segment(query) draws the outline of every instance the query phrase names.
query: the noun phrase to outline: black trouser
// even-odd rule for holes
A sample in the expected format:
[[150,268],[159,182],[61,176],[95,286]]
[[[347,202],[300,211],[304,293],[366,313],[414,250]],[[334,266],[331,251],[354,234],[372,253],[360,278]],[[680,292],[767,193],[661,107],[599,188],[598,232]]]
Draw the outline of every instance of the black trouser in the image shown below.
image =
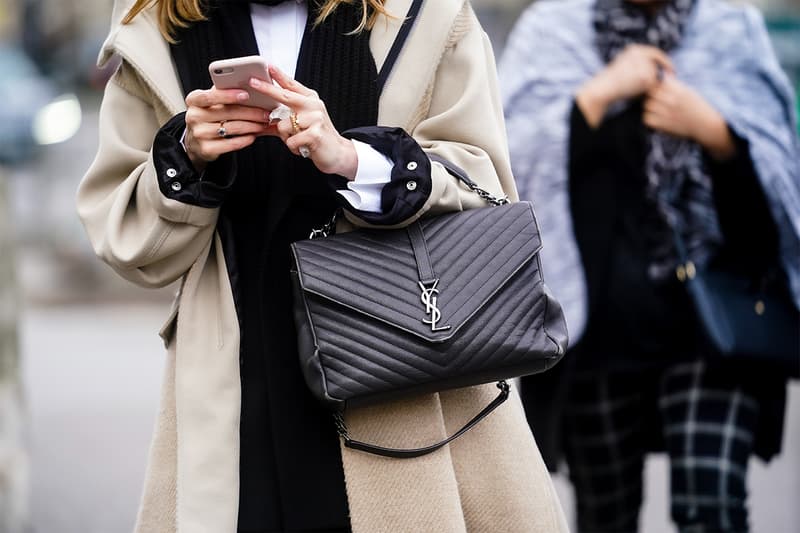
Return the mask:
[[574,382],[565,417],[566,456],[576,493],[579,531],[586,533],[636,532],[642,497],[642,474],[647,447],[642,430],[652,422],[646,417],[657,417],[670,462],[671,484],[671,515],[681,533],[744,532],[748,530],[746,478],[748,461],[753,449],[754,434],[760,406],[753,397],[723,380],[717,380],[701,361],[674,366],[657,373],[638,373],[615,374],[605,377],[580,378]]

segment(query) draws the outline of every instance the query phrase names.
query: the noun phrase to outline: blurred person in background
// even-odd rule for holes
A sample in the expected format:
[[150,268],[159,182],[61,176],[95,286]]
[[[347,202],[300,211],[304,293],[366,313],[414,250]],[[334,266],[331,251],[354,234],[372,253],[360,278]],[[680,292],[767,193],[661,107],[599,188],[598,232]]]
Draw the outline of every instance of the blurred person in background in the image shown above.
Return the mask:
[[523,199],[533,199],[543,234],[545,276],[566,311],[572,348],[555,373],[523,380],[523,399],[533,428],[551,469],[564,454],[576,493],[579,530],[589,532],[635,532],[642,498],[642,473],[646,452],[665,449],[670,459],[671,516],[681,532],[748,531],[746,472],[752,454],[767,460],[780,452],[787,378],[753,363],[725,363],[706,352],[691,301],[675,274],[678,261],[671,224],[678,226],[696,265],[726,256],[736,267],[756,269],[779,261],[788,277],[795,302],[800,301],[800,166],[793,92],[773,53],[762,18],[756,9],[717,0],[560,0],[536,2],[523,16],[510,37],[500,68],[514,173]]
[[[565,531],[565,520],[519,404],[492,414],[493,429],[470,433],[444,453],[411,460],[389,460],[340,447],[332,417],[314,399],[303,381],[298,359],[290,288],[290,245],[326,223],[339,206],[353,223],[382,226],[409,223],[426,212],[444,212],[486,205],[426,154],[435,152],[465,169],[484,188],[514,195],[491,48],[469,4],[460,0],[425,2],[385,89],[379,94],[376,60],[385,58],[411,1],[247,1],[121,0],[115,3],[114,24],[101,59],[120,54],[123,63],[107,86],[101,111],[99,154],[79,187],[78,209],[96,253],[125,278],[145,287],[161,287],[181,279],[181,289],[162,335],[169,348],[161,407],[136,531],[143,533],[179,531],[206,532],[399,531],[506,530],[523,523],[526,531]],[[348,427],[361,438],[383,440],[389,435],[412,436],[419,443],[443,438],[445,421],[469,419],[494,394],[489,386],[395,402],[369,410],[347,409]],[[207,69],[212,60],[258,54],[271,63],[270,75],[280,86],[252,79],[250,89],[271,96],[292,111],[275,125],[267,109],[250,106],[247,91],[214,89]]]

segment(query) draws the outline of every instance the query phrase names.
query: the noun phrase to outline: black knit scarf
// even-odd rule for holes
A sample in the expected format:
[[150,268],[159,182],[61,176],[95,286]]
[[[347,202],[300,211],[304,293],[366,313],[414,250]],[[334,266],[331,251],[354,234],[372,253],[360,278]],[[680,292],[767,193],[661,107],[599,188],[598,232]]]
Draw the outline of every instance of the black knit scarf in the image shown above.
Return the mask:
[[[235,182],[222,208],[219,227],[227,255],[236,254],[240,264],[245,261],[258,263],[257,268],[265,268],[267,258],[286,237],[287,227],[296,235],[301,225],[318,224],[317,216],[329,216],[344,200],[332,191],[331,184],[340,189],[345,186],[346,178],[324,175],[310,161],[293,155],[278,138],[264,137],[258,139],[252,146],[220,158],[232,160],[236,170]],[[362,20],[360,5],[342,4],[321,25],[313,26],[320,0],[308,0],[309,16],[300,47],[295,79],[318,92],[338,130],[377,124],[378,108],[377,69],[369,47],[369,32],[351,33]],[[207,20],[195,23],[181,31],[171,49],[184,93],[213,86],[207,65],[214,60],[259,54],[259,50],[252,25],[250,2],[227,0],[211,0],[207,4]],[[294,222],[283,221],[284,214],[290,211],[295,197],[315,198],[316,214],[296,215]],[[231,263],[231,280],[236,295],[239,276]],[[256,258],[250,255],[259,246],[255,241],[262,243]]]
[[[295,77],[300,82],[317,91],[324,102],[337,130],[343,131],[354,127],[376,125],[378,113],[377,69],[369,47],[369,32],[347,35],[361,22],[361,7],[342,3],[322,25],[314,27],[317,5],[316,0],[310,0],[308,21],[302,41]],[[215,0],[208,7],[206,21],[196,23],[179,33],[171,49],[185,95],[196,89],[207,89],[213,85],[206,66],[213,60],[258,54],[258,47],[252,26],[249,1]],[[263,182],[265,173],[275,177],[302,174],[305,179],[287,184],[287,191],[276,187],[272,192],[276,194],[299,192],[306,187],[316,188],[325,183],[325,179],[310,162],[295,157],[276,138],[261,139],[251,147],[237,153],[237,186],[256,179]],[[266,0],[258,3],[275,4],[276,0]]]
[[[240,462],[242,471],[240,493],[240,526],[249,530],[276,529],[274,520],[295,520],[298,529],[319,529],[326,521],[347,523],[347,514],[337,440],[328,416],[307,393],[297,360],[289,275],[289,243],[308,236],[310,229],[326,221],[343,200],[331,187],[341,188],[346,180],[320,173],[311,161],[293,155],[279,139],[265,136],[248,148],[221,158],[218,165],[235,164],[236,179],[221,209],[218,226],[241,329],[240,345],[243,377],[241,428]],[[360,2],[340,5],[321,25],[314,27],[318,4],[310,0],[308,21],[301,44],[295,78],[319,93],[338,131],[377,124],[378,110],[377,69],[369,48],[369,32],[347,35],[361,23]],[[208,3],[207,21],[195,23],[177,35],[178,41],[171,50],[184,92],[212,87],[207,65],[213,60],[259,54],[248,2],[214,0]],[[316,500],[326,498],[317,516],[300,511],[306,497]],[[264,473],[266,450],[275,449],[275,471]],[[314,490],[289,481],[315,479]],[[316,456],[313,462],[294,451],[301,448]],[[271,483],[280,478],[279,498],[274,493]]]
[[[299,54],[296,79],[317,91],[327,107],[335,125],[340,131],[355,127],[376,124],[378,115],[377,70],[369,46],[370,31],[349,35],[360,23],[362,18],[360,5],[342,4],[321,25],[314,27],[318,1],[310,0],[308,21]],[[172,55],[176,62],[184,92],[211,87],[212,83],[206,67],[209,62],[219,59],[258,54],[258,49],[250,17],[250,3],[274,5],[286,0],[262,0],[254,2],[235,0],[214,0],[208,8],[208,20],[193,24],[179,33],[177,44],[172,45]]]
[[[332,192],[331,184],[343,188],[346,179],[321,174],[311,162],[293,155],[278,138],[262,137],[250,147],[221,158],[234,160],[236,168],[236,180],[223,205],[220,221],[220,228],[227,255],[234,253],[230,247],[238,248],[237,255],[245,249],[254,247],[253,240],[270,241],[296,196],[325,198],[325,202],[316,202],[319,210],[325,210],[328,217],[343,200]],[[300,82],[317,91],[324,102],[335,126],[340,130],[377,124],[378,108],[377,70],[369,46],[369,31],[350,35],[362,19],[360,5],[341,4],[320,26],[313,27],[319,5],[317,0],[308,0],[309,14],[299,53],[295,77]],[[250,2],[230,0],[213,0],[207,3],[207,20],[193,24],[179,33],[171,50],[185,95],[193,90],[210,88],[212,83],[207,66],[214,60],[259,54],[259,50],[252,26]],[[258,258],[238,258],[257,261],[262,269],[267,254],[276,244],[266,243]],[[231,271],[235,294],[238,276]],[[294,226],[309,223],[304,220],[292,222]]]
[[[710,178],[705,170],[701,150],[696,143],[659,132],[652,132],[648,137],[648,152],[645,163],[645,174],[647,178],[646,199],[655,208],[647,211],[659,218],[644,226],[651,254],[649,273],[652,279],[664,279],[671,275],[677,260],[671,228],[675,228],[682,233],[691,257],[699,264],[705,263],[716,251],[722,239],[714,209]],[[594,9],[595,42],[601,56],[609,63],[629,44],[647,44],[668,52],[676,48],[683,38],[685,28],[695,8],[696,0],[669,0],[657,12],[650,14],[642,7],[626,0],[597,0]]]
[[[311,161],[293,155],[278,138],[262,137],[246,149],[224,156],[220,160],[229,160],[236,170],[235,182],[222,207],[219,226],[228,259],[234,294],[242,295],[237,286],[240,281],[251,289],[264,283],[265,275],[250,275],[240,280],[235,265],[246,263],[263,272],[285,252],[292,237],[307,231],[307,226],[329,217],[344,200],[333,192],[332,185],[340,189],[346,182],[345,178],[321,174]],[[314,26],[319,0],[308,0],[309,16],[300,48],[295,78],[306,86],[316,90],[324,102],[334,124],[339,131],[377,124],[378,108],[377,69],[369,47],[369,32],[351,33],[362,20],[360,5],[342,4],[320,25]],[[252,25],[250,2],[227,0],[213,0],[207,3],[206,20],[192,24],[177,35],[177,43],[170,48],[185,93],[213,86],[207,65],[214,60],[259,54],[259,50]],[[292,209],[298,202],[307,206],[304,210]]]

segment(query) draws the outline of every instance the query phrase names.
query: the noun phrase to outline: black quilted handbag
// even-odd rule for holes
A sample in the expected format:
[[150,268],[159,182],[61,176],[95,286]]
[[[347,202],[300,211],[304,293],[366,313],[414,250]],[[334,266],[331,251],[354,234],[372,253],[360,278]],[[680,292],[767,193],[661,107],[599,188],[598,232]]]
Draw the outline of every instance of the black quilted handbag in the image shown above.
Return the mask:
[[[508,398],[509,388],[504,379],[542,372],[556,364],[567,348],[567,329],[560,305],[552,298],[543,280],[539,255],[541,240],[531,204],[493,198],[463,175],[457,176],[494,206],[423,219],[403,229],[366,229],[293,243],[294,318],[297,327],[300,363],[307,385],[318,399],[336,412],[339,432],[349,448],[392,457],[414,457],[435,451],[470,429]],[[363,405],[401,397],[498,381],[500,395],[449,439],[422,449],[402,450],[384,448],[352,440],[340,414],[348,405]]]

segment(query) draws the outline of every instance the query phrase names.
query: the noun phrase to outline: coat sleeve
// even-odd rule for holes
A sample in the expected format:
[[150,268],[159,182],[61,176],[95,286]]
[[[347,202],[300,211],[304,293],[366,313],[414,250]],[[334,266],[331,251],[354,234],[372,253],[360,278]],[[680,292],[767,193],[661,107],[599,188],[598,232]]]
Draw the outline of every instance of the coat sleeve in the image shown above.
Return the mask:
[[[467,7],[454,26],[466,25],[467,29],[445,51],[431,85],[430,104],[427,115],[408,133],[425,153],[432,156],[426,178],[430,182],[419,185],[428,193],[411,216],[399,223],[384,227],[400,227],[408,225],[423,216],[486,206],[485,202],[461,183],[441,161],[449,162],[453,167],[463,170],[472,180],[492,194],[517,200],[516,188],[511,173],[502,107],[499,94],[494,56],[489,40],[471,9]],[[377,226],[351,212],[345,212],[349,221],[358,226]]]
[[96,254],[124,278],[144,287],[162,287],[178,279],[187,272],[210,242],[215,232],[218,209],[198,206],[168,198],[160,190],[152,148],[154,139],[160,127],[154,107],[149,103],[141,83],[125,63],[107,85],[100,111],[99,144],[97,156],[80,184],[77,197],[78,212]]

